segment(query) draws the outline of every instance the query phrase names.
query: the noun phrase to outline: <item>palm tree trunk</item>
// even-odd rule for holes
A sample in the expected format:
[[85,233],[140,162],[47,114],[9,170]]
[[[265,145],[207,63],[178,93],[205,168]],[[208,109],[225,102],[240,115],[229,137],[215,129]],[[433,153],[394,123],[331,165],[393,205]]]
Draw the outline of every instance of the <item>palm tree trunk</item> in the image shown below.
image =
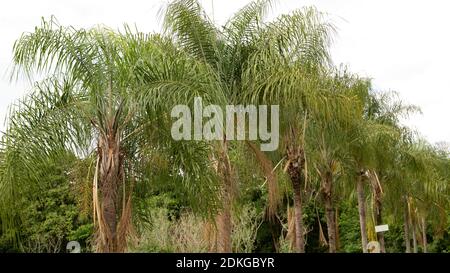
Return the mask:
[[301,188],[305,179],[304,174],[305,160],[304,155],[304,151],[299,148],[293,149],[292,146],[289,150],[289,147],[287,151],[288,162],[289,162],[287,170],[293,187],[294,195],[295,228],[295,245],[297,253],[305,253],[304,232],[304,228],[302,208],[302,199]]
[[299,253],[303,253],[305,252],[304,247],[303,222],[302,203],[301,192],[301,188],[295,184],[293,182],[294,190],[294,201],[295,223],[295,243],[296,251]]
[[368,253],[367,249],[368,239],[366,223],[366,211],[364,193],[362,178],[361,174],[358,174],[357,179],[357,199],[358,203],[359,219],[360,224],[361,240],[363,253]]
[[[378,198],[376,198],[375,203],[376,222],[376,225],[381,225],[382,223],[382,207],[381,200]],[[378,232],[377,234],[377,238],[380,245],[380,251],[381,253],[385,253],[386,252],[385,248],[384,233],[382,232]]]
[[426,225],[425,218],[423,217],[421,218],[422,222],[422,231],[423,247],[423,253],[427,253],[427,244],[426,229]]
[[341,247],[340,237],[339,220],[339,214],[338,207],[336,207],[335,214],[335,221],[336,239],[336,250],[339,251]]
[[409,229],[409,218],[408,205],[406,202],[404,212],[404,237],[405,241],[406,253],[411,253],[411,246],[409,234],[410,233]]
[[409,214],[409,225],[411,229],[412,234],[413,246],[413,253],[418,253],[418,249],[417,240],[415,224],[415,219],[411,216],[413,215]]
[[414,253],[418,253],[418,249],[417,240],[415,226],[413,222],[411,226],[412,230],[412,234],[413,244],[413,249]]
[[231,253],[232,249],[231,248],[231,206],[229,205],[229,201],[225,201],[225,198],[223,201],[223,206],[222,210],[217,217],[218,233],[218,247],[217,251],[220,253]]
[[[374,205],[375,221],[375,225],[379,225],[383,224],[382,217],[382,196],[383,194],[380,182],[379,181],[376,172],[373,172],[373,178],[375,178],[371,180],[372,184],[372,188],[374,200],[373,207]],[[385,248],[384,233],[382,232],[378,232],[377,234],[377,238],[380,245],[380,250],[381,254],[386,252]]]
[[335,212],[332,200],[332,173],[327,171],[322,179],[322,195],[324,199],[325,209],[325,213],[327,225],[329,250],[330,253],[336,253],[336,233]]
[[222,178],[223,185],[222,186],[222,209],[217,217],[218,237],[218,249],[217,249],[219,253],[232,253],[232,243],[231,239],[232,225],[231,213],[232,193],[232,177],[231,164],[228,155],[228,151],[227,144],[226,140],[224,140],[220,157],[219,168]]
[[100,159],[99,187],[100,191],[100,199],[101,221],[99,221],[100,229],[100,239],[99,252],[117,252],[117,235],[116,231],[117,227],[117,197],[119,185],[121,178],[121,167],[122,161],[120,153],[120,145],[115,133],[116,132],[110,132],[106,137],[100,138],[99,143],[98,152]]

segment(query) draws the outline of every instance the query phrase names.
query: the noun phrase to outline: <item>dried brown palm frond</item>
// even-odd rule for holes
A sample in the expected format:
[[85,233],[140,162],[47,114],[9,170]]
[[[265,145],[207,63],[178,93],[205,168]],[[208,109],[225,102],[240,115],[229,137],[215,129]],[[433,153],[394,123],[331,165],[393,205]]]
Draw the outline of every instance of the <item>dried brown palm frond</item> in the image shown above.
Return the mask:
[[95,247],[95,252],[104,252],[104,247],[113,243],[111,233],[104,219],[103,214],[103,210],[100,203],[98,191],[98,178],[99,174],[98,174],[100,159],[98,156],[95,170],[93,182],[93,218],[94,226],[96,230],[94,237]]
[[217,252],[217,228],[215,222],[211,220],[207,220],[203,222],[203,237],[208,247],[208,252]]
[[277,212],[277,210],[280,200],[279,190],[278,187],[278,182],[275,173],[275,169],[271,160],[253,143],[249,141],[246,141],[247,144],[253,152],[263,172],[266,177],[266,182],[267,184],[269,201],[268,204],[268,213],[269,219],[273,219]]
[[128,198],[126,198],[125,185],[123,185],[123,200],[124,200],[121,217],[117,226],[117,233],[116,252],[125,252],[127,248],[127,244],[129,241],[134,242],[136,238],[136,233],[133,226],[132,221],[132,195],[134,184],[132,181],[130,188],[130,190],[128,194]]
[[374,189],[376,189],[381,195],[383,194],[383,190],[377,174],[376,171],[370,170],[369,172],[369,176],[371,179],[372,184]]
[[328,241],[327,241],[325,236],[324,233],[323,228],[321,224],[321,223],[317,210],[316,211],[318,224],[319,226],[319,241],[321,246],[328,246]]
[[288,207],[287,209],[288,231],[287,229],[286,239],[290,241],[291,242],[290,246],[291,250],[294,249],[295,249],[296,242],[296,238],[295,233],[296,235],[295,217],[295,213],[294,208],[292,208]]

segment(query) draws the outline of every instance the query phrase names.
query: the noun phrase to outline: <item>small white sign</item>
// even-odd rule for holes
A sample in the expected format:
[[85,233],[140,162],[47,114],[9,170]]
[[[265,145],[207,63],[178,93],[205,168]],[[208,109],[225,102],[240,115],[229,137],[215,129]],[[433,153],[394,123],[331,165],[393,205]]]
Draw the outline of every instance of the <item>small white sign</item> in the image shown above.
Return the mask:
[[381,225],[375,226],[375,230],[377,233],[382,232],[388,231],[389,229],[387,224],[383,225]]

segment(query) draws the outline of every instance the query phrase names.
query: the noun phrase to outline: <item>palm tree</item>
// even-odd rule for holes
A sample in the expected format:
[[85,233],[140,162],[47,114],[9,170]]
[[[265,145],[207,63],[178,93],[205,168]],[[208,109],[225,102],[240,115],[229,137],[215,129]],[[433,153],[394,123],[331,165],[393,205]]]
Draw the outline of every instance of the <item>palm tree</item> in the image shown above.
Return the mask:
[[280,105],[280,119],[281,151],[286,160],[285,167],[290,178],[294,194],[295,226],[295,243],[297,252],[304,252],[304,230],[302,211],[302,193],[306,180],[305,131],[310,120],[319,117],[327,117],[328,104],[327,97],[328,93],[320,88],[329,63],[328,47],[333,26],[323,20],[323,15],[312,8],[307,8],[280,17],[273,22],[265,25],[256,44],[257,51],[249,59],[243,78],[243,91],[245,95],[246,101],[262,104],[275,104]]
[[358,204],[362,249],[366,254],[368,241],[367,226],[366,200],[364,186],[367,182],[372,192],[375,206],[374,211],[377,212],[377,222],[381,223],[381,208],[382,188],[376,170],[390,164],[395,164],[390,161],[387,164],[387,159],[394,159],[398,153],[393,149],[397,144],[397,139],[401,136],[401,132],[397,124],[398,116],[406,115],[410,112],[416,110],[413,106],[403,105],[395,100],[395,93],[383,93],[371,91],[371,85],[369,80],[360,81],[359,97],[364,109],[363,113],[360,117],[353,120],[351,128],[348,132],[349,144],[349,151],[353,162],[352,164],[356,174],[356,194]]
[[344,70],[336,72],[329,85],[328,90],[330,98],[336,103],[329,103],[330,118],[324,118],[316,119],[311,122],[308,140],[309,148],[309,160],[318,172],[320,184],[319,189],[325,208],[325,216],[327,224],[329,253],[333,253],[337,251],[338,225],[335,205],[337,197],[335,193],[338,180],[346,181],[338,178],[345,176],[345,166],[348,160],[349,143],[355,142],[349,138],[349,131],[352,130],[356,120],[362,116],[364,108],[362,106],[361,98],[361,93],[365,88],[364,82],[358,79],[358,77],[351,75]]
[[362,103],[364,111],[363,115],[353,120],[351,128],[348,132],[349,153],[353,163],[354,175],[356,182],[356,194],[358,206],[360,227],[362,249],[363,253],[367,253],[368,238],[366,220],[367,215],[366,210],[365,186],[369,175],[368,171],[375,168],[376,164],[375,152],[377,148],[377,141],[394,133],[390,127],[376,121],[376,116],[378,112],[379,101],[375,95],[369,93],[370,89],[370,82],[366,80],[361,82],[360,102]]
[[[418,253],[418,242],[419,235],[422,240],[422,251],[427,253],[427,222],[436,221],[435,226],[443,226],[441,220],[448,202],[448,198],[445,198],[447,190],[447,184],[443,183],[445,175],[442,168],[446,165],[442,160],[446,155],[430,145],[425,141],[421,139],[417,139],[411,134],[405,141],[403,147],[400,167],[401,165],[403,183],[402,188],[404,212],[403,210],[405,241],[405,252],[411,253],[411,246],[410,235],[412,235],[413,246],[412,251]],[[395,206],[397,202],[394,198],[390,202],[390,206]],[[393,191],[396,189],[388,189]]]
[[[374,143],[375,147],[374,154],[376,161],[375,168],[368,171],[373,204],[374,224],[379,225],[383,224],[383,201],[386,197],[386,192],[390,192],[388,198],[401,199],[402,180],[405,176],[398,167],[401,166],[401,156],[404,138],[408,135],[409,131],[408,129],[400,125],[399,118],[406,117],[411,113],[419,110],[416,106],[403,104],[397,97],[397,93],[382,93],[377,96],[377,101],[372,108],[372,119],[384,127],[383,134],[378,134],[377,138]],[[376,236],[380,244],[380,249],[384,254],[385,250],[384,233],[380,232]]]
[[[37,183],[39,179],[31,176],[35,162],[46,160],[59,150],[71,150],[81,158],[94,153],[93,215],[97,230],[97,250],[101,252],[120,252],[126,249],[127,237],[131,228],[131,202],[134,184],[141,180],[140,163],[160,148],[171,144],[172,139],[166,134],[164,139],[152,137],[159,128],[167,128],[171,106],[181,103],[190,104],[195,96],[202,96],[208,99],[216,90],[214,75],[209,68],[177,50],[170,39],[133,32],[128,27],[123,34],[105,28],[81,29],[60,26],[54,18],[45,22],[32,33],[23,34],[14,45],[15,76],[22,72],[31,78],[35,72],[45,74],[48,78],[37,83],[34,92],[14,109],[10,116],[10,126],[3,139],[3,145],[10,148],[10,152],[3,161],[1,181],[2,189],[2,203],[11,203],[17,187],[14,183],[21,183],[22,187]],[[187,160],[183,157],[205,154],[209,148],[201,143],[188,144],[178,144],[178,152],[170,155],[175,175],[181,176],[186,185],[197,185],[199,181],[211,182],[214,176],[209,174],[210,164],[204,160]],[[27,167],[28,174],[19,178],[12,160]],[[8,218],[9,214],[2,214],[2,222]]]
[[[194,0],[182,0],[172,2],[167,6],[164,22],[166,32],[174,38],[180,48],[198,60],[212,68],[218,76],[218,85],[222,87],[223,93],[216,98],[218,104],[244,104],[252,102],[248,99],[247,92],[254,92],[243,85],[249,63],[261,57],[261,46],[268,42],[274,45],[276,35],[282,35],[284,39],[289,39],[290,34],[297,35],[299,40],[301,35],[294,27],[301,26],[306,26],[308,18],[303,18],[301,13],[294,16],[282,16],[278,21],[267,24],[263,22],[264,17],[271,6],[271,1],[256,1],[249,4],[237,12],[221,29],[217,29],[205,13],[200,4]],[[231,221],[230,223],[232,193],[236,183],[233,177],[231,163],[228,155],[230,146],[229,141],[225,139],[218,146],[213,157],[222,163],[217,170],[223,181],[222,192],[222,203],[223,209],[217,218],[219,237],[219,252],[229,252],[231,248]],[[265,155],[256,149],[252,143],[247,142],[250,148],[254,153],[267,177],[269,190],[269,214],[274,214],[277,202],[277,189],[270,162]],[[306,42],[314,42],[310,36]],[[284,23],[291,23],[290,27]],[[313,18],[312,11],[309,16]],[[270,41],[266,40],[271,35]],[[282,45],[287,49],[288,45]]]
[[[164,20],[164,25],[167,35],[174,37],[177,47],[208,67],[217,75],[217,85],[221,87],[221,93],[214,97],[214,103],[223,106],[227,104],[231,104],[232,96],[236,83],[240,80],[236,77],[234,70],[239,70],[242,64],[236,61],[233,45],[236,46],[221,38],[221,33],[216,28],[204,11],[200,4],[194,0],[172,1],[166,8]],[[216,223],[218,234],[213,249],[222,252],[231,252],[231,233],[232,229],[231,216],[231,205],[233,201],[233,194],[236,183],[233,173],[233,169],[229,155],[229,142],[226,137],[216,143],[213,153],[210,157],[214,164],[216,171],[222,182],[221,189],[219,193],[221,200],[222,209],[217,216]],[[225,35],[225,40],[229,37]]]

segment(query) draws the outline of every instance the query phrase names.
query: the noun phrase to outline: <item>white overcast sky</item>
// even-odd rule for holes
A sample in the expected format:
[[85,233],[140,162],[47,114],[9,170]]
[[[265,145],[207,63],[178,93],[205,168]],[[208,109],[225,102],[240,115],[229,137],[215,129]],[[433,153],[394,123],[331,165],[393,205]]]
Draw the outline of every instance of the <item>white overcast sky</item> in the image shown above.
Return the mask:
[[[338,28],[338,34],[332,49],[333,60],[337,64],[342,63],[349,66],[350,70],[373,79],[374,86],[380,90],[394,90],[399,92],[403,100],[421,107],[423,115],[414,115],[406,123],[416,129],[432,143],[442,141],[450,142],[450,127],[448,121],[450,117],[450,69],[450,1],[442,0],[339,0],[279,0],[272,13],[275,15],[306,6],[315,5],[319,10],[329,13]],[[42,16],[47,18],[54,14],[61,24],[87,28],[101,24],[117,29],[122,27],[124,23],[137,25],[139,30],[147,32],[158,31],[161,26],[157,16],[159,9],[168,1],[158,0],[147,0],[143,1],[131,0],[124,1],[76,0],[14,0],[2,2],[0,13],[0,131],[5,129],[4,121],[9,105],[29,91],[29,84],[25,82],[10,83],[6,72],[11,63],[13,42],[24,32],[33,30],[34,26],[38,25]],[[202,0],[205,8],[217,24],[222,24],[237,10],[250,1],[247,0]]]

